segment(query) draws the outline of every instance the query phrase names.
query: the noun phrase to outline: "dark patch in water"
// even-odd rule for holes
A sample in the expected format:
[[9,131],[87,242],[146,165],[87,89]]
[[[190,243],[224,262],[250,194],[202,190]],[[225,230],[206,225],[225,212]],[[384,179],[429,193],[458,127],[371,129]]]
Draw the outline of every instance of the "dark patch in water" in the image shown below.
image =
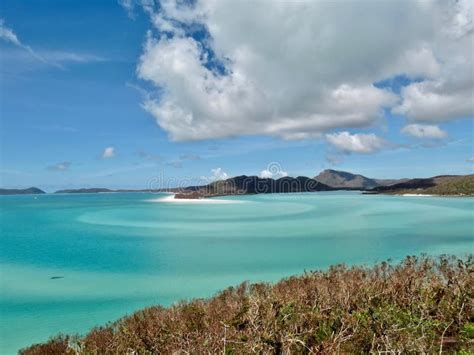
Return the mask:
[[53,276],[49,279],[60,279],[64,278],[64,276]]

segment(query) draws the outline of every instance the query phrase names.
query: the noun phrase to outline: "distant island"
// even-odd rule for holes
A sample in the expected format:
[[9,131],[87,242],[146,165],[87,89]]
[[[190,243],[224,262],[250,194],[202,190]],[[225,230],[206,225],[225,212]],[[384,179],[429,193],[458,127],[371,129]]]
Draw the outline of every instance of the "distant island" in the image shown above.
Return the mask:
[[267,193],[280,193],[303,192],[331,191],[335,189],[312,178],[300,176],[295,178],[291,177],[283,177],[278,179],[262,178],[255,176],[249,176],[243,175],[224,180],[216,181],[204,186],[192,186],[183,189],[176,194],[175,198],[193,198],[212,197],[232,195],[258,194]]
[[45,194],[45,191],[35,187],[29,187],[31,188],[19,189],[5,189],[1,188],[0,191],[0,195],[18,195],[37,194]]
[[445,175],[447,176],[437,176],[425,179],[412,179],[392,185],[386,186],[377,186],[369,192],[395,194],[410,194],[433,195],[448,195],[453,196],[474,195],[474,174],[461,176]]
[[474,196],[474,175],[464,175],[458,176],[450,175],[421,179],[379,179],[369,178],[361,175],[343,171],[325,170],[313,178],[303,177],[285,177],[278,179],[266,179],[255,176],[245,176],[245,175],[214,182],[203,186],[191,186],[176,191],[175,198],[180,199],[193,199],[232,195],[256,194],[267,193],[310,192],[344,190],[352,190],[363,191],[368,194],[396,194],[400,195],[409,194],[455,196]]
[[[301,176],[297,177],[284,177],[277,179],[243,175],[213,182],[205,185],[191,186],[179,188],[143,189],[122,189],[94,188],[63,189],[55,192],[57,194],[65,193],[72,194],[127,192],[169,192],[174,193],[176,199],[196,199],[222,196],[251,194],[276,193],[314,192],[323,191],[350,190],[362,191],[367,194],[381,194],[404,195],[410,194],[423,195],[458,196],[474,196],[474,174],[466,175],[442,175],[429,178],[401,179],[383,179],[371,178],[358,174],[342,171],[328,169],[313,178]],[[31,194],[42,194],[46,192],[34,187],[26,189],[0,189],[0,195]]]

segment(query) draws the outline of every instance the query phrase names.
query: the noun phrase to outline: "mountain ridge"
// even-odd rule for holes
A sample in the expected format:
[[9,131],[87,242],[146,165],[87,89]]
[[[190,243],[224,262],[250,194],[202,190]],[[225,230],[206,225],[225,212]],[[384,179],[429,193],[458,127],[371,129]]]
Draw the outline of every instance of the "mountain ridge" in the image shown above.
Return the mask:
[[342,171],[330,169],[325,169],[318,175],[313,178],[318,181],[334,188],[346,189],[363,190],[367,190],[372,189],[379,186],[387,186],[401,182],[402,182],[408,179],[382,179],[370,178],[360,174],[356,174],[345,171]]
[[[168,192],[175,193],[175,198],[197,198],[245,194],[304,192],[344,190],[357,190],[375,194],[412,194],[410,193],[441,195],[474,195],[474,175],[439,175],[427,178],[401,179],[382,179],[370,178],[360,174],[356,174],[345,171],[326,169],[313,178],[303,176],[293,177],[282,177],[277,179],[269,178],[263,178],[256,176],[241,175],[223,180],[214,181],[204,185],[197,185],[178,188],[142,189],[126,189],[90,188],[66,189],[59,190],[53,193],[59,194],[64,193],[102,193],[125,192]],[[0,189],[0,195],[44,194],[47,192],[35,187],[23,189]]]
[[278,179],[266,178],[262,178],[255,176],[240,175],[235,177],[217,181],[201,186],[192,186],[185,188],[174,196],[177,198],[194,198],[211,197],[233,195],[272,193],[306,192],[327,191],[331,191],[335,189],[308,177],[300,176],[295,178],[291,177],[283,177]]

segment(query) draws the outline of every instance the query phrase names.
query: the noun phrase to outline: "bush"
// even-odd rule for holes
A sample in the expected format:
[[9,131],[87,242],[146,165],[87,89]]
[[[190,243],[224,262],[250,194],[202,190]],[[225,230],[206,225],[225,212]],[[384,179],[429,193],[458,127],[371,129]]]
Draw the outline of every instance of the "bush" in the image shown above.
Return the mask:
[[356,266],[349,268],[343,265],[334,266],[327,271],[310,272],[283,280],[274,285],[265,283],[251,284],[246,283],[226,289],[210,299],[179,303],[169,308],[153,307],[142,310],[106,326],[94,329],[82,338],[59,336],[44,344],[34,345],[21,351],[23,355],[38,354],[66,354],[70,353],[89,354],[113,354],[134,352],[139,354],[172,353],[218,353],[235,354],[258,353],[332,353],[401,352],[432,353],[457,351],[467,353],[473,351],[474,316],[473,299],[473,259],[458,260],[452,257],[428,258],[407,257],[402,263],[394,266],[385,262],[370,268]]

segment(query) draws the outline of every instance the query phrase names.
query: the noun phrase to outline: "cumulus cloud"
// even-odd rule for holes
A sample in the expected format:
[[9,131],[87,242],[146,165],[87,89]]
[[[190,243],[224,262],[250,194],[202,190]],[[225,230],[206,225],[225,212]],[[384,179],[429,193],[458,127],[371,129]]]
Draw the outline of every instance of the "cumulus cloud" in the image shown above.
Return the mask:
[[277,163],[273,162],[273,163],[268,164],[267,168],[261,171],[259,175],[262,178],[277,179],[288,176],[288,173],[282,169],[281,165]]
[[115,148],[113,147],[106,147],[103,152],[102,154],[102,158],[105,159],[107,159],[115,157]]
[[211,169],[212,175],[212,179],[217,181],[218,180],[225,180],[229,178],[229,176],[223,169],[219,167],[220,168]]
[[284,171],[281,171],[277,174],[272,173],[270,170],[267,170],[265,169],[261,171],[259,175],[262,178],[268,178],[277,179],[288,176],[288,173]]
[[347,154],[354,153],[366,154],[370,154],[378,152],[387,146],[387,142],[381,138],[374,134],[351,134],[348,131],[331,134],[326,134],[326,140],[339,151]]
[[58,163],[49,166],[48,165],[47,170],[54,171],[61,171],[59,172],[67,171],[69,170],[72,163],[67,161],[62,162]]
[[[400,91],[403,98],[402,103],[394,108],[392,112],[404,115],[413,121],[424,122],[441,122],[474,116],[474,96],[473,81],[470,83],[466,83],[461,87],[453,87],[450,82],[436,81],[428,81],[411,84]],[[472,70],[470,75],[468,71],[467,76],[473,77]]]
[[[472,113],[472,100],[466,100],[472,93],[472,17],[469,0],[436,2],[416,1],[394,2],[383,1],[377,2],[278,2],[271,5],[266,1],[237,1],[233,2],[204,0],[189,3],[169,0],[162,0],[156,8],[148,1],[145,7],[157,32],[149,31],[137,69],[138,76],[160,88],[160,97],[148,96],[143,105],[154,117],[159,125],[175,140],[199,140],[253,134],[273,135],[287,139],[304,139],[320,137],[328,130],[371,126],[383,118],[383,108],[394,108],[394,112],[405,115],[411,120],[441,121],[458,118]],[[400,96],[372,84],[402,74],[417,80],[402,90]],[[208,34],[198,41],[192,31],[203,31]]]
[[447,136],[446,132],[435,125],[413,124],[409,124],[402,128],[401,132],[405,134],[413,136],[419,138],[424,138],[441,139]]
[[229,178],[229,176],[222,168],[218,167],[219,168],[211,169],[211,176],[201,176],[200,179],[203,183],[209,183],[215,181],[225,180]]
[[[432,33],[432,39],[429,45],[434,52],[440,65],[436,73],[422,82],[414,82],[401,90],[401,103],[393,109],[394,113],[402,114],[412,121],[436,123],[474,116],[474,69],[473,65],[474,47],[474,35],[473,4],[472,0],[461,0],[457,1],[446,1],[434,3],[434,6],[443,12],[434,12],[432,18],[435,24],[439,22],[439,30]],[[430,67],[429,61],[423,61]]]

